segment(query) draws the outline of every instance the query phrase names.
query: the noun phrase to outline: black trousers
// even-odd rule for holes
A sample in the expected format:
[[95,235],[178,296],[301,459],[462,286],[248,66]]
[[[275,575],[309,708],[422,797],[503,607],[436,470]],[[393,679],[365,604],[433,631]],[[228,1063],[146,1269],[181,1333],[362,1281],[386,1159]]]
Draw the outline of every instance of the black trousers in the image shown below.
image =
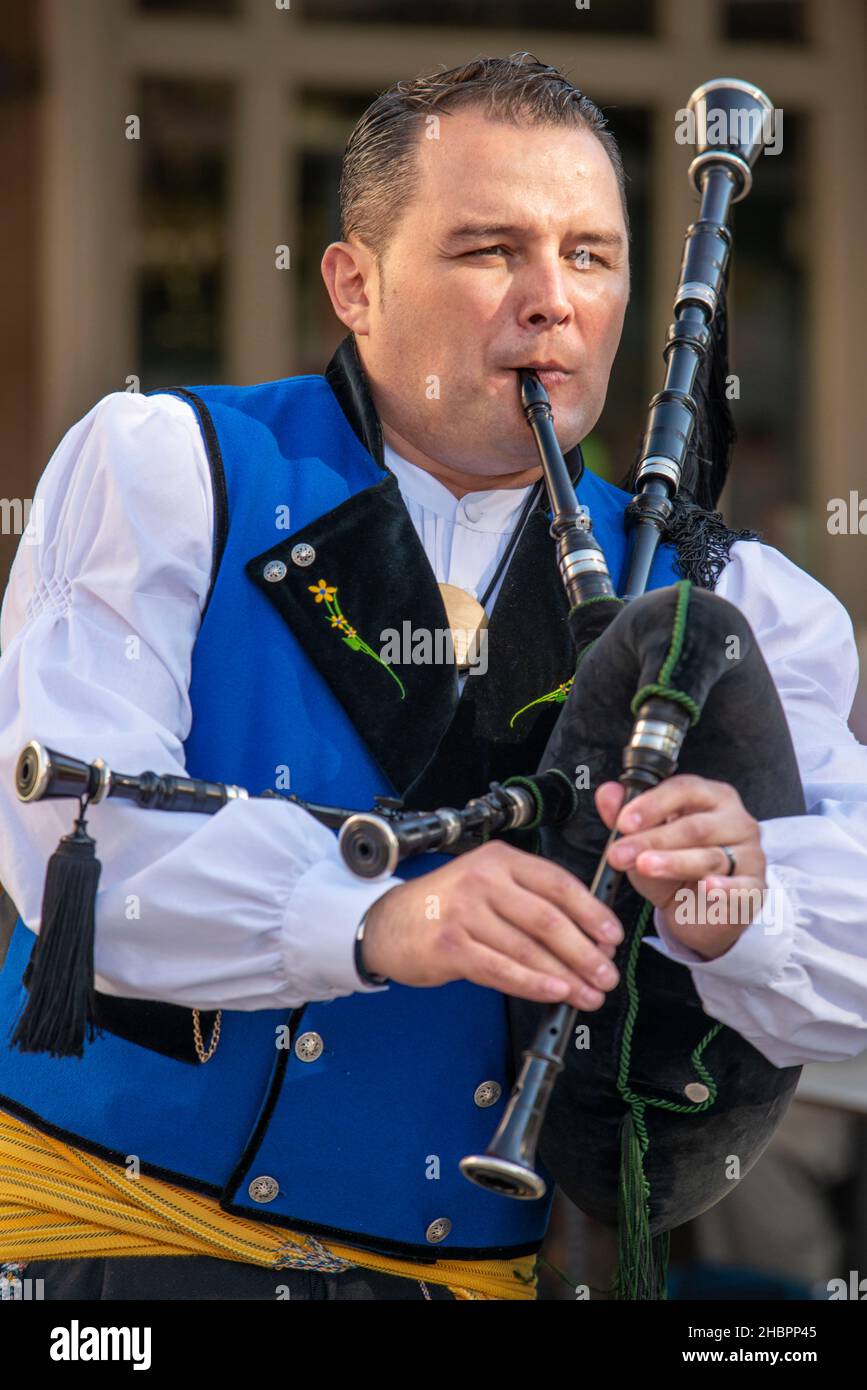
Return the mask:
[[23,1279],[44,1280],[44,1300],[65,1301],[297,1300],[306,1301],[370,1300],[454,1300],[454,1296],[443,1286],[357,1267],[337,1274],[323,1274],[309,1270],[273,1270],[254,1265],[208,1257],[159,1256],[27,1261],[20,1273]]

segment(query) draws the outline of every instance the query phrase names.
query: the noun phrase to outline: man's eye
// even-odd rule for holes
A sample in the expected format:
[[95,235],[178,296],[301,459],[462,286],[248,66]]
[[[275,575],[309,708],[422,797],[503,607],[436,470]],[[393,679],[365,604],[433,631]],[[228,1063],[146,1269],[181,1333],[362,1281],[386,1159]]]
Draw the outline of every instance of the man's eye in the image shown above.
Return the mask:
[[470,251],[465,254],[471,257],[477,257],[497,254],[506,251],[505,247],[501,245],[495,245],[487,247],[481,248]]
[[571,255],[574,263],[579,266],[589,266],[591,263],[606,264],[604,257],[592,252],[587,247],[577,248]]

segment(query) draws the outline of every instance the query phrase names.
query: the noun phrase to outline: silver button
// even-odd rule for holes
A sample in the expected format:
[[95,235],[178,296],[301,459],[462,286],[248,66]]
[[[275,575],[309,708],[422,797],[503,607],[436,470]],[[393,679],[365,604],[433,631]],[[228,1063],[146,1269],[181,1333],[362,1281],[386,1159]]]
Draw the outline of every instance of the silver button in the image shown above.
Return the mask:
[[324,1049],[324,1042],[317,1032],[311,1031],[301,1034],[296,1040],[294,1049],[297,1057],[304,1062],[312,1062],[320,1057]]
[[313,546],[306,543],[299,543],[292,547],[291,556],[292,562],[297,565],[302,567],[306,567],[312,564],[316,557],[316,552]]
[[287,572],[287,566],[281,561],[271,561],[265,567],[263,571],[264,578],[269,582],[278,582],[284,578]]
[[684,1088],[684,1094],[688,1100],[694,1103],[700,1103],[706,1101],[710,1095],[709,1087],[701,1083],[688,1083]]
[[430,1243],[438,1243],[445,1239],[449,1234],[452,1228],[452,1222],[447,1218],[443,1217],[435,1220],[429,1225],[426,1231],[426,1240]]
[[481,506],[477,503],[471,503],[465,502],[463,505],[466,518],[470,523],[475,523],[479,521],[481,514]]
[[277,1196],[279,1189],[279,1183],[271,1176],[263,1175],[255,1178],[248,1184],[248,1193],[252,1200],[258,1203],[269,1203]]
[[495,1081],[487,1081],[480,1084],[476,1089],[474,1093],[474,1101],[475,1105],[481,1108],[485,1108],[494,1105],[500,1098],[502,1091],[500,1084]]

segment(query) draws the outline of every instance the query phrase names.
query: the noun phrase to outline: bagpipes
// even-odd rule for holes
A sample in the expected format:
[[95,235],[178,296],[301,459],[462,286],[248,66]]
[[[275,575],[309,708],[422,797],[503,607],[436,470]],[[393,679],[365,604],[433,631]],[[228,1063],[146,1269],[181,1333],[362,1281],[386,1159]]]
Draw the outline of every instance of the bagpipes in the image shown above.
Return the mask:
[[[387,876],[408,854],[462,851],[494,835],[538,827],[543,854],[572,871],[617,913],[626,934],[615,958],[622,980],[598,1011],[582,1016],[569,1005],[544,1006],[508,998],[517,1080],[498,1131],[485,1153],[461,1160],[465,1176],[489,1190],[525,1200],[543,1196],[547,1181],[536,1170],[536,1150],[551,1177],[583,1211],[621,1230],[620,1295],[639,1298],[663,1296],[667,1232],[723,1198],[763,1152],[790,1101],[801,1069],[776,1068],[740,1035],[705,1015],[688,969],[643,944],[653,913],[606,857],[613,839],[598,820],[591,788],[620,777],[628,801],[679,769],[730,783],[756,820],[805,813],[794,749],[777,692],[748,624],[735,607],[688,580],[645,594],[656,549],[663,537],[707,567],[721,522],[714,510],[724,480],[731,434],[713,407],[722,399],[725,284],[731,240],[727,225],[731,205],[747,195],[773,109],[767,96],[750,84],[720,78],[697,89],[688,102],[706,136],[709,115],[722,116],[730,137],[702,143],[688,171],[702,204],[687,236],[667,346],[665,387],[653,398],[628,510],[635,534],[623,596],[618,598],[586,509],[580,506],[554,430],[550,401],[536,374],[520,372],[521,401],[542,463],[578,665],[537,773],[496,784],[462,809],[406,810],[382,797],[370,813],[288,799],[338,831],[341,853],[352,871],[370,879]],[[93,917],[99,866],[86,825],[86,806],[114,796],[153,809],[214,813],[245,788],[150,772],[128,775],[29,743],[19,755],[15,785],[22,801],[78,797],[80,814],[49,863],[40,931],[28,972],[29,997],[12,1042],[23,1050],[80,1056],[93,1015]],[[578,766],[587,770],[584,789],[574,779]]]

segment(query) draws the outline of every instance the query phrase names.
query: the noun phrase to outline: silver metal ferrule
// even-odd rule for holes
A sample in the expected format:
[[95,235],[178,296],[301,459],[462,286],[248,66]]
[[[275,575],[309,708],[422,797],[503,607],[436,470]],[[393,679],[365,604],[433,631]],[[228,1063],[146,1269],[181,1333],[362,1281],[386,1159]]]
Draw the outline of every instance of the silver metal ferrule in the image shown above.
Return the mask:
[[674,306],[674,313],[685,304],[692,303],[698,303],[709,310],[711,317],[716,313],[718,302],[718,295],[710,285],[701,281],[691,281],[678,286]]
[[745,79],[724,77],[720,77],[709,80],[698,87],[691,95],[687,103],[687,107],[694,110],[697,103],[713,91],[732,89],[743,91],[751,96],[769,111],[773,111],[773,104],[763,89]]
[[26,794],[17,789],[18,800],[29,802],[41,799],[49,782],[50,772],[50,765],[46,750],[38,741],[32,740],[25,747],[19,756],[18,762],[19,766],[27,757],[35,757],[37,770],[36,776]]
[[636,477],[636,485],[647,476],[655,476],[671,483],[676,490],[680,486],[681,469],[673,460],[662,456],[649,456],[640,463]]
[[491,1154],[469,1155],[460,1160],[459,1167],[464,1176],[477,1185],[499,1194],[526,1200],[537,1200],[546,1194],[546,1182],[529,1166]]
[[354,835],[365,832],[371,832],[380,837],[379,846],[383,851],[383,857],[380,869],[374,874],[360,876],[380,879],[392,875],[400,860],[400,842],[396,833],[385,818],[369,813],[358,813],[349,817],[341,826],[338,836],[338,843],[345,858],[348,843]]
[[102,758],[96,758],[91,765],[97,770],[99,779],[96,790],[89,798],[90,804],[98,804],[110,792],[112,775],[111,770]]
[[453,808],[437,808],[436,814],[440,821],[443,828],[442,848],[455,844],[461,837],[463,830],[462,822],[459,813]]
[[662,753],[675,762],[683,743],[685,731],[678,726],[665,721],[642,718],[636,722],[630,744],[632,748],[649,748]]
[[608,575],[608,570],[604,555],[600,551],[571,551],[559,561],[562,575],[566,579],[578,574],[592,573]]
[[228,784],[225,786],[226,800],[239,799],[249,799],[249,793],[247,789],[233,784]]
[[507,829],[518,828],[528,823],[534,818],[537,809],[535,800],[527,789],[520,787],[509,787],[503,789],[508,795],[514,806],[514,813]]
[[738,180],[738,187],[731,199],[732,204],[740,201],[748,195],[752,188],[753,178],[752,170],[748,162],[739,155],[731,151],[712,149],[697,155],[690,164],[687,172],[696,192],[701,195],[702,188],[699,176],[702,170],[710,164],[728,164],[735,170]]

